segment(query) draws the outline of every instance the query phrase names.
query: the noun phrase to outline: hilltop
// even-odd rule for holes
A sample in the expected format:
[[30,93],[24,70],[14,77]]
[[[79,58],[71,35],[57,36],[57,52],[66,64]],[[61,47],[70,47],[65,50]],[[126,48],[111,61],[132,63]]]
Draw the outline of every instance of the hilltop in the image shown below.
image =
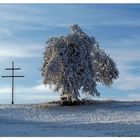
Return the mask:
[[0,105],[0,136],[140,136],[139,132],[140,128],[140,102],[118,102],[114,101],[106,102],[97,101],[94,103],[90,103],[85,105],[71,106],[67,106],[61,107],[55,102],[27,105]]

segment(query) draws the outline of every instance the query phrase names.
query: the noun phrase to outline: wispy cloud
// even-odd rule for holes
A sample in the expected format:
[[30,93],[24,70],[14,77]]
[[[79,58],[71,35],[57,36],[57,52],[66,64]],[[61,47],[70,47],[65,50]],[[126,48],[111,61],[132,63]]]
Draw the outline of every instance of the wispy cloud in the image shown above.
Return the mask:
[[139,83],[140,79],[140,76],[139,76],[134,73],[130,73],[130,70],[139,69],[140,67],[140,66],[136,65],[134,67],[135,62],[140,62],[140,48],[139,50],[140,41],[138,36],[137,36],[130,38],[118,39],[105,42],[104,41],[106,47],[105,51],[112,57],[117,64],[118,70],[119,68],[120,76],[119,74],[119,79],[116,80],[113,87],[122,90],[127,90],[125,91],[132,90],[140,89]]
[[32,58],[36,57],[40,57],[43,49],[41,48],[44,48],[40,45],[32,44],[22,45],[24,44],[0,44],[0,50],[3,50],[1,51],[0,52],[0,56],[1,58],[5,58],[6,59],[11,57],[18,58],[25,58],[34,57]]
[[[132,19],[133,15],[135,14],[133,10],[131,11],[124,8],[120,8],[119,6],[114,7],[110,5],[107,9],[105,5],[104,6],[92,5],[92,8],[88,6],[91,6],[89,5],[78,5],[80,6],[74,5],[46,5],[46,7],[43,5],[39,4],[37,9],[37,5],[34,5],[18,4],[16,5],[0,5],[1,10],[0,15],[0,21],[6,21],[10,23],[11,21],[16,23],[22,23],[36,24],[40,25],[35,27],[37,28],[41,25],[46,26],[51,26],[55,27],[58,26],[67,25],[74,22],[81,24],[81,25],[84,24],[85,26],[93,28],[95,26],[134,26],[138,27],[140,25],[140,21],[137,17]],[[62,16],[54,16],[58,14]],[[21,28],[23,27],[21,26],[17,26]],[[74,14],[71,11],[73,10]],[[87,21],[88,19],[88,23],[87,25]],[[88,14],[91,13],[93,14]]]
[[106,49],[106,52],[111,55],[113,56],[113,57],[116,61],[127,62],[140,61],[140,55],[139,51],[140,53],[140,48],[135,49],[134,47],[134,49],[128,48],[123,48],[117,47],[119,48]]
[[10,30],[6,28],[0,28],[0,36],[11,36],[12,34]]
[[[20,86],[16,88],[16,93],[21,94],[23,93],[28,94],[35,94],[33,95],[39,94],[43,94],[41,93],[45,94],[43,93],[48,94],[52,93],[55,94],[57,93],[55,92],[53,86],[51,87],[48,85],[46,85],[46,86],[42,84],[39,84],[34,86],[30,86],[24,87],[25,86]],[[2,87],[1,85],[0,89],[0,93],[11,93],[11,87],[4,87],[6,86]]]
[[[45,86],[41,84],[38,84],[40,85],[36,85],[31,87],[28,86],[28,87],[21,86],[23,87],[17,87],[15,90],[15,103],[32,103],[30,102],[34,103],[45,102],[53,100],[58,100],[59,98],[59,94],[53,91],[55,90],[51,89],[50,88],[49,86]],[[1,85],[0,90],[0,95],[4,101],[5,102],[1,101],[0,104],[1,102],[6,103],[10,103],[11,97],[11,87],[2,87]]]
[[140,77],[140,76],[136,76],[128,74],[127,75],[126,77],[122,77],[116,81],[114,87],[122,90],[128,90],[126,91],[131,90],[140,89],[140,83],[139,85]]
[[139,49],[140,43],[140,36],[134,36],[136,37],[131,36],[133,37],[130,36],[130,37],[119,39],[113,39],[109,41],[108,39],[108,41],[104,41],[102,44],[104,47],[107,53],[111,55],[118,61],[126,62],[127,61],[140,61],[140,47]]
[[42,15],[44,10],[38,9],[34,7],[32,6],[34,5],[31,6],[23,4],[17,4],[15,5],[0,5],[1,10],[0,15],[0,20],[14,21],[19,22],[17,21],[30,22],[36,22],[42,20],[40,19],[45,19],[43,18],[42,18],[41,13]]
[[133,101],[139,101],[140,99],[140,93],[136,93],[130,92],[132,93],[128,93],[127,99]]
[[1,87],[0,90],[0,94],[3,93],[11,93],[11,88],[7,87]]
[[109,26],[125,26],[136,27],[140,27],[140,20],[126,20],[122,21],[124,20],[114,21],[115,20],[111,21],[104,21],[98,24],[98,25]]
[[17,91],[20,93],[22,91],[28,93],[32,93],[36,94],[36,93],[40,94],[41,93],[46,93],[44,94],[49,93],[57,93],[53,90],[53,86],[51,89],[50,86],[46,85],[46,86],[42,84],[37,85],[32,87],[25,88],[23,87]]

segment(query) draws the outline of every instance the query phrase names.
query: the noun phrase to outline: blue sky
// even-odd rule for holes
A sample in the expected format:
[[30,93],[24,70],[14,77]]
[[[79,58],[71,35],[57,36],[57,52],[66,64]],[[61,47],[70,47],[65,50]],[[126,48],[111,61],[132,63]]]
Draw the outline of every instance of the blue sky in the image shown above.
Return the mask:
[[[120,72],[120,77],[114,83],[111,87],[105,87],[98,83],[98,87],[97,87],[101,94],[100,99],[134,100],[140,100],[140,88],[139,84],[140,78],[140,5],[138,4],[76,4],[6,4],[0,4],[0,71],[0,75],[4,75],[11,74],[3,69],[10,66],[12,61],[15,61],[15,65],[22,68],[22,71],[17,72],[17,74],[25,75],[25,78],[16,80],[15,97],[15,103],[32,103],[45,102],[49,100],[58,99],[60,94],[55,93],[51,88],[42,86],[42,79],[40,75],[40,71],[43,60],[43,54],[45,43],[50,37],[55,36],[65,35],[69,31],[68,26],[74,23],[77,24],[88,34],[94,36],[99,43],[101,48],[114,59]],[[0,104],[4,103],[7,104],[11,103],[11,81],[7,79],[0,79]]]

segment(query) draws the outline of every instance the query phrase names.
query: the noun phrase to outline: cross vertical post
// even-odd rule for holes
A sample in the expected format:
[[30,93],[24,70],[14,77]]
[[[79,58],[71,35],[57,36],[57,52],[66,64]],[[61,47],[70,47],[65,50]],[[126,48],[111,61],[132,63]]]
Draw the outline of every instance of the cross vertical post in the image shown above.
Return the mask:
[[14,63],[13,61],[12,63],[12,67],[10,68],[5,68],[5,70],[11,70],[12,74],[8,76],[2,76],[2,78],[12,78],[12,100],[11,104],[14,104],[14,81],[15,79],[13,78],[25,77],[23,76],[18,75],[20,76],[16,75],[15,75],[14,71],[17,70],[21,70],[21,68],[15,68]]
[[14,62],[12,62],[12,104],[14,104]]

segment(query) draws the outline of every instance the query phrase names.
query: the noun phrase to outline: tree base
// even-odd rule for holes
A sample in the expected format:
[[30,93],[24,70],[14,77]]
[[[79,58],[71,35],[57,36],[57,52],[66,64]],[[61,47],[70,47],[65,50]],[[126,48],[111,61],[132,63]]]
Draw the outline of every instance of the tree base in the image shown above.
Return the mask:
[[60,106],[73,106],[81,104],[77,101],[72,101],[74,102],[70,101],[61,101],[59,102]]

